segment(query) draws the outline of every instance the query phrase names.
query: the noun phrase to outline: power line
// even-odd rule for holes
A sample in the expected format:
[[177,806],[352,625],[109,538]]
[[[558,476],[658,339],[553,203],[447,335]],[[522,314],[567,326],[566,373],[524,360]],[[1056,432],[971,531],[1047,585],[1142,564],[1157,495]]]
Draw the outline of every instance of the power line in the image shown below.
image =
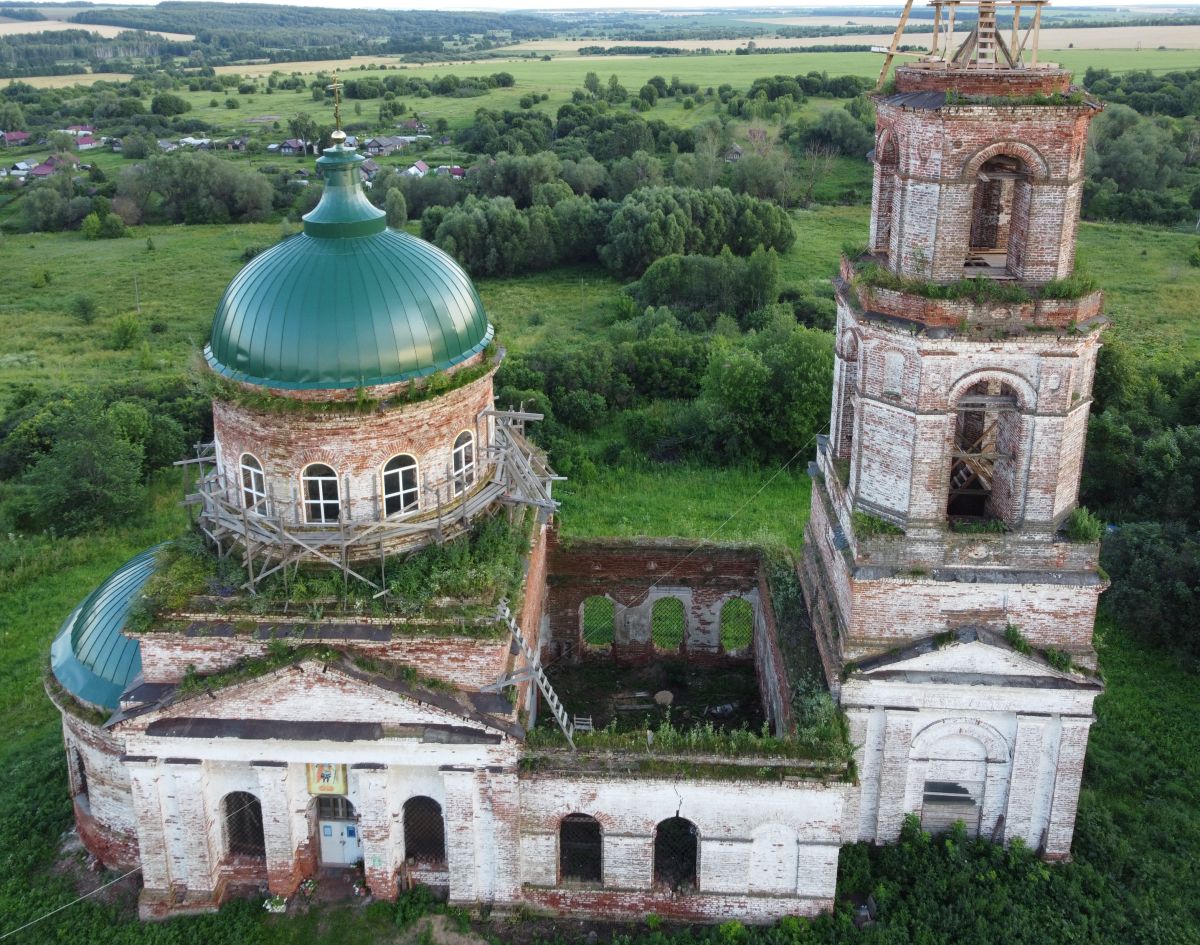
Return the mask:
[[13,930],[0,934],[0,942],[19,933],[70,907],[79,903],[134,874],[142,869],[141,865],[79,897]]

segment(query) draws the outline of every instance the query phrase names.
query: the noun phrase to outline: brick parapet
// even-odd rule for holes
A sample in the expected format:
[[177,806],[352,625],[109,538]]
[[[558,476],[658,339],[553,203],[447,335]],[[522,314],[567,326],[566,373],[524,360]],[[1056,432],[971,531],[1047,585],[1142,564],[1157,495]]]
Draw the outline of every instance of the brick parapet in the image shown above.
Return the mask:
[[1071,74],[1065,69],[1047,68],[1012,70],[1004,69],[986,70],[974,68],[933,68],[917,65],[898,67],[895,72],[896,92],[955,91],[962,95],[997,96],[1016,96],[1064,94],[1070,90]]

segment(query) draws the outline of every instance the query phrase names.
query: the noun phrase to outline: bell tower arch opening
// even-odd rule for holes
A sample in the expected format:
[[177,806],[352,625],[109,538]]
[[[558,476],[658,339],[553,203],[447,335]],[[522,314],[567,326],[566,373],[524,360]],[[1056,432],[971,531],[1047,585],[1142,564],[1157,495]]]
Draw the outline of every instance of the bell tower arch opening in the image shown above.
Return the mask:
[[996,278],[1020,278],[1029,230],[1029,219],[1032,195],[1029,169],[1022,158],[1002,152],[984,161],[976,172],[973,187],[969,248],[965,264],[965,274],[969,276],[980,275]]
[[1016,475],[1021,439],[1021,404],[1016,389],[1005,381],[988,379],[973,383],[957,400],[953,417],[953,439],[950,453],[947,516],[951,523],[978,524],[997,522],[1009,527],[1016,525],[1017,503]]

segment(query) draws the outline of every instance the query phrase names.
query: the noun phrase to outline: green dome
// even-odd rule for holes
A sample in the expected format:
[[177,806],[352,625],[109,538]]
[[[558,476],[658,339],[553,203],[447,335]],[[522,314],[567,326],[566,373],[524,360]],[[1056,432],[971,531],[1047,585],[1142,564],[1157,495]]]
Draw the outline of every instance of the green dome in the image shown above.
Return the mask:
[[205,357],[214,371],[237,381],[288,389],[342,389],[396,382],[424,376],[460,363],[485,348],[494,334],[470,278],[450,256],[421,239],[387,228],[384,213],[369,202],[359,182],[360,156],[341,145],[327,150],[317,162],[325,177],[325,191],[316,208],[304,217],[304,232],[285,240],[254,258],[230,283],[217,308]]
[[63,624],[51,647],[51,668],[58,682],[70,693],[84,702],[110,710],[117,709],[121,694],[141,671],[140,644],[122,633],[133,601],[153,572],[159,545],[132,558],[111,575],[73,611]]

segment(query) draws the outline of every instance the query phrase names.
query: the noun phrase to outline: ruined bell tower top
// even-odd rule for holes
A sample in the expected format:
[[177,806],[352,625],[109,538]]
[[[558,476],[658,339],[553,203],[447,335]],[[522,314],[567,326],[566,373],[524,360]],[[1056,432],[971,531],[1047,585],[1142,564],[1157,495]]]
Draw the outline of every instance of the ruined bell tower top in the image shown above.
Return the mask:
[[[889,47],[879,47],[887,56],[878,84],[882,87],[893,59],[898,55],[915,55],[917,60],[897,68],[895,78],[897,92],[942,91],[954,90],[965,95],[1027,96],[1066,93],[1070,85],[1070,74],[1053,63],[1039,63],[1039,42],[1042,10],[1048,0],[930,0],[934,11],[933,33],[929,52],[917,54],[899,53],[899,49],[913,1],[908,0]],[[960,41],[956,35],[956,20],[962,7],[975,8],[975,20]],[[1032,7],[1032,20],[1022,23],[1023,10]],[[998,8],[1003,9],[1004,17],[998,15]]]

